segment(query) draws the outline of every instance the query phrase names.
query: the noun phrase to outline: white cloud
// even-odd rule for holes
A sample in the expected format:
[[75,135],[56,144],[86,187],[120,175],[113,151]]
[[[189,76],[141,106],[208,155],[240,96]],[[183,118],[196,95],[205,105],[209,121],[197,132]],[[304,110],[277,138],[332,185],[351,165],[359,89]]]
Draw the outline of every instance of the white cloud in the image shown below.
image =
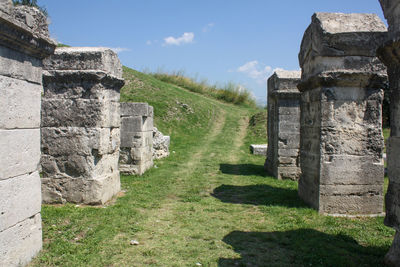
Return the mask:
[[164,46],[169,45],[175,45],[180,46],[181,44],[185,44],[192,43],[194,39],[194,33],[192,32],[185,32],[181,37],[177,37],[177,38],[171,36],[164,38]]
[[255,80],[259,83],[261,84],[266,82],[269,77],[273,72],[277,70],[281,70],[281,68],[277,68],[273,69],[273,68],[257,61],[258,60],[254,60],[248,62],[241,66],[236,69],[236,72],[242,73]]
[[204,32],[208,32],[216,25],[213,23],[208,23],[207,25],[203,27],[202,31]]
[[111,47],[109,48],[115,52],[115,53],[119,53],[129,51],[131,50],[128,48],[119,47],[111,48]]
[[147,40],[149,41],[146,41],[146,45],[152,45],[152,41],[151,40]]

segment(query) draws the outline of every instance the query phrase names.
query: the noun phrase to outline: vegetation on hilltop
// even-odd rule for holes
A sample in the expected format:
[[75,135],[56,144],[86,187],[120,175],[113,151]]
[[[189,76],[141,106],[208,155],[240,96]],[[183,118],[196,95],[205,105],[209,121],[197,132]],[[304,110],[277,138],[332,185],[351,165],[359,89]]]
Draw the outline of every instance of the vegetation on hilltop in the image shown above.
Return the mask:
[[210,85],[206,80],[198,81],[192,78],[186,77],[183,71],[178,71],[170,73],[162,72],[151,73],[152,76],[164,82],[170,83],[181,87],[193,92],[199,93],[208,96],[212,97],[218,100],[221,100],[227,103],[232,103],[238,105],[242,105],[250,107],[256,107],[255,101],[251,94],[247,89],[240,85],[235,84],[230,82],[221,87],[217,85]]

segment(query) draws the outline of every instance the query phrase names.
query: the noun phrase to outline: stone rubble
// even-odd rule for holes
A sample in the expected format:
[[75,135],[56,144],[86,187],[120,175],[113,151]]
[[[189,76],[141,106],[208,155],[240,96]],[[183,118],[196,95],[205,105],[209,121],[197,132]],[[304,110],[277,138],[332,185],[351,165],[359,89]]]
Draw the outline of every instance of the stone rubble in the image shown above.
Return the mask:
[[40,157],[40,112],[42,85],[42,60],[54,52],[56,43],[49,39],[47,19],[37,8],[23,7],[13,7],[11,0],[0,0],[0,132],[0,266],[25,266],[42,249],[41,198],[40,179],[38,168]]
[[153,166],[153,159],[152,155],[153,145],[153,107],[148,105],[147,103],[121,103],[121,139],[119,165],[120,172],[129,175],[142,175],[147,170]]
[[382,62],[386,65],[389,81],[391,124],[390,136],[387,142],[387,169],[389,181],[389,185],[385,199],[386,216],[384,221],[385,225],[394,228],[396,232],[391,248],[385,257],[385,264],[392,266],[400,266],[400,176],[400,96],[400,90],[399,86],[400,72],[400,1],[388,0],[379,0],[384,14],[389,26],[388,37],[378,50],[378,55]]
[[169,155],[170,136],[165,136],[155,127],[153,127],[153,150],[152,148],[153,159],[160,159],[166,157],[170,156]]
[[381,215],[383,211],[383,193],[384,169],[382,155],[383,151],[382,114],[383,86],[387,79],[385,66],[376,58],[376,49],[383,41],[387,33],[384,23],[374,14],[315,13],[312,17],[312,22],[304,34],[299,55],[299,60],[302,71],[302,79],[298,87],[301,92],[301,112],[300,157],[301,175],[298,188],[299,196],[309,205],[323,214],[346,216],[363,215]]
[[300,132],[300,93],[297,88],[301,75],[300,71],[287,71],[281,70],[275,72],[268,80],[268,125],[267,129],[268,133],[268,148],[266,161],[264,166],[268,173],[279,179],[285,179],[298,180],[301,172],[299,164]]
[[118,168],[118,164],[120,141],[120,89],[124,83],[122,79],[122,66],[117,56],[112,50],[105,48],[71,47],[69,48],[57,48],[54,55],[44,61],[44,65],[47,70],[43,75],[44,93],[42,100],[42,117],[41,124],[42,154],[41,158],[42,176],[42,195],[44,203],[63,203],[67,202],[92,205],[103,204],[112,198],[120,189],[120,176]]

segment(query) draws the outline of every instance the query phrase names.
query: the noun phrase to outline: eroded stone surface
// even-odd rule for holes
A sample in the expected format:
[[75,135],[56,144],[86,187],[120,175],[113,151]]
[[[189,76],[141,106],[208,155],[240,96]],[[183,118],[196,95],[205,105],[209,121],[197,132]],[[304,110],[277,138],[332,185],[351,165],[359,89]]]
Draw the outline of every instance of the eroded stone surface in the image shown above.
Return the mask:
[[40,250],[42,246],[42,235],[40,211],[41,205],[40,179],[38,169],[40,154],[40,100],[42,89],[42,59],[53,53],[56,44],[48,38],[47,18],[35,8],[23,6],[14,7],[11,0],[0,0],[0,160],[0,266],[25,266]]
[[250,144],[250,149],[253,154],[256,155],[261,155],[266,156],[267,152],[267,148],[268,146],[267,144],[263,144],[255,145],[257,144],[252,144],[251,146]]
[[121,148],[119,162],[119,166],[121,173],[132,175],[136,174],[140,175],[153,166],[153,159],[152,155],[153,143],[153,107],[148,105],[147,103],[121,103],[121,117],[122,122],[121,127]]
[[164,136],[155,126],[152,131],[153,135],[153,159],[160,159],[169,156],[169,154],[170,136]]
[[118,58],[117,54],[108,48],[98,47],[62,47],[56,49],[55,54],[51,57],[46,59],[44,63],[47,69],[68,70],[99,70],[118,78],[122,78],[122,66]]
[[300,137],[300,93],[297,88],[301,75],[300,71],[289,71],[281,70],[275,72],[268,80],[268,125],[267,129],[268,133],[268,143],[267,156],[265,164],[265,168],[268,173],[279,179],[288,179],[297,180],[300,175],[299,157]]
[[40,212],[37,214],[22,221],[3,231],[0,231],[0,266],[25,266],[34,257],[35,257],[42,247],[42,229]]
[[364,14],[315,13],[312,18],[312,22],[304,34],[299,56],[300,65],[302,69],[302,80],[298,87],[301,92],[301,142],[300,164],[302,173],[299,183],[299,196],[308,204],[323,214],[340,215],[370,215],[383,214],[383,182],[384,170],[382,157],[383,143],[381,123],[382,119],[381,108],[383,97],[383,87],[386,80],[385,66],[377,59],[375,50],[387,36],[385,26],[376,15]]
[[389,32],[387,40],[378,50],[378,56],[387,67],[388,69],[390,99],[391,127],[390,136],[388,140],[387,155],[387,166],[389,182],[388,190],[385,198],[386,216],[384,221],[386,225],[396,229],[396,234],[392,245],[385,257],[385,263],[392,266],[400,266],[400,236],[399,234],[400,226],[400,156],[400,89],[399,85],[400,75],[400,1],[388,0],[380,0],[384,15],[387,20],[389,27]]
[[67,202],[89,204],[103,204],[119,191],[120,187],[118,164],[120,141],[120,120],[119,90],[123,85],[121,64],[116,54],[109,49],[101,48],[57,48],[55,55],[45,60],[44,65],[47,70],[43,75],[44,89],[44,95],[42,102],[41,122],[42,126],[41,137],[42,141],[41,152],[42,181],[43,203],[63,203]]

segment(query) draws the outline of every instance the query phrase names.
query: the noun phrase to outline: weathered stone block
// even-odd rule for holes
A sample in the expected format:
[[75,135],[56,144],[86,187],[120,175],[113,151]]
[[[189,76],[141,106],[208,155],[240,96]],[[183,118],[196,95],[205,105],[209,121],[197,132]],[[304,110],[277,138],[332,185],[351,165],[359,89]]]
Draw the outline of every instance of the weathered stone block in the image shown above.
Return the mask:
[[121,172],[122,173],[126,175],[141,175],[147,170],[153,167],[154,164],[152,160],[148,161],[138,161],[132,162],[129,164],[124,164],[120,163],[119,167]]
[[47,19],[38,9],[26,6],[13,7],[12,1],[1,0],[0,5],[0,157],[1,161],[0,166],[0,266],[25,266],[38,253],[42,246],[40,208],[41,208],[40,179],[38,172],[38,161],[40,157],[40,101],[42,89],[42,59],[50,55],[55,50],[55,43],[48,38]]
[[256,155],[261,155],[266,156],[267,152],[267,149],[268,145],[266,144],[259,144],[261,145],[252,144],[251,146],[250,144],[250,149],[253,154]]
[[123,133],[142,132],[143,130],[143,118],[140,116],[136,116],[134,117],[122,117],[121,120],[121,132]]
[[96,99],[108,101],[114,101],[118,102],[120,98],[120,89],[124,84],[124,80],[110,75],[105,72],[93,70],[89,71],[81,71],[67,70],[63,71],[59,70],[49,70],[43,72],[44,98],[49,99],[55,98],[60,99],[64,98],[71,99]]
[[42,148],[43,154],[55,156],[64,155],[79,155],[86,156],[94,154],[104,155],[113,153],[119,150],[120,128],[94,128],[72,127],[46,127],[42,129]]
[[36,170],[35,172],[4,180],[0,180],[0,194],[4,200],[0,202],[0,232],[1,232],[18,223],[39,213],[41,209],[41,199],[40,178],[38,173]]
[[120,102],[91,99],[44,99],[42,102],[42,119],[41,123],[42,127],[111,127],[118,127],[121,125],[119,108]]
[[268,80],[268,141],[267,158],[265,164],[265,169],[272,175],[279,179],[290,179],[297,180],[300,173],[300,168],[298,159],[300,125],[300,94],[297,88],[297,84],[300,80],[300,71],[276,71]]
[[119,160],[120,164],[119,166],[121,173],[131,175],[135,174],[142,175],[147,169],[152,167],[153,163],[152,157],[153,141],[153,108],[146,103],[121,103],[121,152]]
[[94,128],[72,127],[63,127],[59,128],[51,127],[42,128],[42,151],[41,164],[43,177],[50,177],[55,179],[63,177],[90,179],[95,179],[96,177],[111,174],[118,170],[118,159],[120,132],[119,128]]
[[25,266],[34,257],[35,257],[42,247],[42,230],[40,213],[33,216],[22,221],[3,231],[0,231],[0,266]]
[[370,156],[340,155],[331,155],[323,157],[320,167],[320,185],[363,185],[367,188],[365,185],[371,185],[372,187],[375,185],[382,185],[382,178],[384,175],[384,168],[382,160],[376,162],[374,158]]
[[47,177],[58,178],[67,177],[87,179],[112,173],[118,169],[118,152],[111,154],[103,154],[105,155],[98,154],[98,151],[94,149],[92,155],[59,155],[55,156],[49,155],[42,155],[41,162],[43,177]]
[[[369,189],[367,193],[353,192],[349,192],[348,194],[336,195],[325,195],[320,192],[320,198],[319,200],[320,204],[319,208],[322,214],[328,215],[339,216],[350,216],[352,215],[357,216],[361,214],[366,214],[383,215],[383,196],[381,191],[373,192]],[[376,211],[380,211],[379,213]]]
[[110,200],[114,195],[120,191],[120,177],[118,169],[104,176],[87,179],[75,178],[71,177],[57,178],[42,178],[42,193],[43,203],[64,203],[68,202],[73,203],[78,203],[90,205],[96,205],[103,204]]
[[0,115],[0,129],[31,128],[38,128],[40,125],[40,103],[42,86],[11,78],[2,76],[0,76]]
[[33,172],[37,170],[40,159],[40,129],[20,129],[16,130],[0,130],[0,152],[1,156],[0,167],[0,180]]
[[153,141],[153,133],[151,132],[121,132],[121,147],[128,147],[137,148],[152,145]]
[[0,47],[0,75],[21,80],[23,80],[41,85],[42,83],[42,61],[37,58],[15,50],[5,47]]
[[352,70],[356,72],[384,72],[385,68],[381,64],[377,64],[376,54],[376,50],[385,39],[387,30],[384,24],[376,14],[358,14],[328,13],[315,13],[312,17],[312,22],[305,32],[301,45],[299,56],[300,65],[302,69],[302,80],[305,80],[328,71],[340,72],[341,70],[346,71]]
[[121,78],[122,72],[121,64],[116,54],[108,48],[61,48],[56,50],[55,54],[44,61],[44,65],[47,70],[43,75],[44,95],[42,103],[42,154],[41,163],[43,176],[42,180],[43,202],[48,203],[60,203],[69,202],[95,205],[106,203],[120,188],[118,165],[120,138],[120,119],[119,92],[124,83]]
[[46,69],[69,70],[95,70],[99,70],[110,74],[118,78],[122,78],[122,66],[118,58],[117,54],[108,48],[100,47],[61,47],[56,49],[54,55],[46,59],[44,63]]
[[376,15],[364,14],[316,13],[312,18],[312,22],[305,32],[299,55],[299,59],[302,70],[302,79],[298,86],[301,92],[301,108],[300,129],[301,145],[300,162],[302,174],[299,183],[299,196],[308,204],[323,214],[340,215],[382,215],[383,183],[384,170],[382,157],[383,143],[381,123],[382,119],[381,109],[383,97],[382,89],[386,80],[385,68],[376,57],[376,49],[386,36],[386,29],[383,23]]
[[152,158],[152,146],[147,146],[149,147],[133,148],[131,150],[131,156],[133,160],[138,161],[150,161]]
[[128,102],[124,102],[120,104],[121,106],[121,116],[124,117],[134,117],[138,116],[145,117],[152,117],[153,115],[153,107],[148,105],[148,103],[140,103]]
[[143,131],[148,131],[148,132],[152,131],[153,127],[154,129],[154,125],[153,118],[151,117],[143,117]]

